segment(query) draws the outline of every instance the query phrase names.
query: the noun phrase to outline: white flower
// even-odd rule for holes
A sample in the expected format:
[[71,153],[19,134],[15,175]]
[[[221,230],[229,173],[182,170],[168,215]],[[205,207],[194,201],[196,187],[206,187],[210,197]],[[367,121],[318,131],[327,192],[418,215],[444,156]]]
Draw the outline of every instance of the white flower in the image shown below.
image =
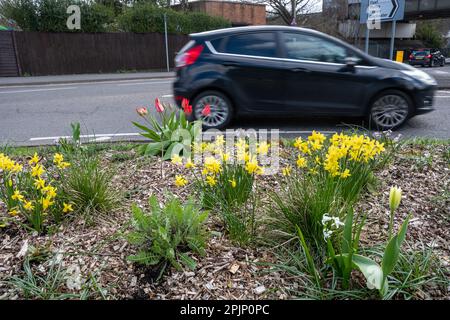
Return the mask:
[[333,220],[333,218],[329,216],[328,217],[328,213],[325,213],[322,218],[322,224],[324,227],[326,223],[332,220]]
[[344,226],[344,223],[340,221],[341,220],[337,217],[333,217],[333,223],[335,227],[335,228],[339,228],[340,226]]
[[329,239],[331,237],[332,233],[332,231],[327,229],[324,229],[323,232],[324,239],[326,242],[328,238]]

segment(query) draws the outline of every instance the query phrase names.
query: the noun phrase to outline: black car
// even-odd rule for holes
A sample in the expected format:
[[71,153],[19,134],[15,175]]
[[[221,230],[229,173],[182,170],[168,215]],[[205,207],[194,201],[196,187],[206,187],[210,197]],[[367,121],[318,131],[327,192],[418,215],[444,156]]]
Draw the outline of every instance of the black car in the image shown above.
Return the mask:
[[[183,98],[189,99],[193,106],[192,119],[202,118],[205,128],[225,128],[233,118],[242,115],[326,115],[366,117],[380,130],[394,129],[405,123],[410,117],[431,111],[436,84],[435,80],[427,74],[410,66],[370,56],[344,42],[314,30],[285,26],[259,26],[255,27],[241,27],[217,30],[190,35],[190,40],[181,50],[176,57],[177,76],[173,86],[175,99],[179,107]],[[211,111],[207,116],[202,113],[207,104]]]
[[437,66],[445,66],[445,58],[442,53],[438,50],[434,49],[417,49],[412,51],[409,57],[409,64],[414,66],[416,65],[432,67]]

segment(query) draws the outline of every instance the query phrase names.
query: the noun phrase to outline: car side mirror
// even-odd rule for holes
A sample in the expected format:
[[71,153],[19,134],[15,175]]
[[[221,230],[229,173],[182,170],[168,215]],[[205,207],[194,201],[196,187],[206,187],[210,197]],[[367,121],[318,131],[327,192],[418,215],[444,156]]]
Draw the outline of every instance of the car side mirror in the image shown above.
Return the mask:
[[346,57],[344,61],[345,61],[346,66],[350,68],[354,68],[359,62],[361,60],[355,57]]

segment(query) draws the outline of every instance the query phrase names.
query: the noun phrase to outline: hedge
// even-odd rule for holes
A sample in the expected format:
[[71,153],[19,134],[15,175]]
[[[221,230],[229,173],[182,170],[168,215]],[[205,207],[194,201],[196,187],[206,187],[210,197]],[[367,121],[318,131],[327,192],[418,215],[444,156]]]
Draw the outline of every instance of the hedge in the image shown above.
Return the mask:
[[167,27],[169,33],[175,33],[186,34],[210,30],[224,28],[231,26],[230,22],[220,17],[213,17],[203,13],[195,12],[181,12],[170,9],[157,7],[151,4],[138,4],[125,10],[118,18],[118,24],[120,29],[124,31],[140,33],[151,32],[164,32],[164,14],[167,14]]
[[[0,0],[0,12],[4,17],[14,20],[21,29],[25,31],[58,32],[96,32],[119,31],[142,33],[151,32],[164,32],[164,13],[168,17],[168,33],[186,34],[227,27],[231,26],[230,22],[220,17],[212,17],[203,13],[179,12],[172,9],[162,8],[150,3],[138,3],[131,7],[123,6],[121,12],[115,11],[113,7],[89,1],[77,0]],[[66,12],[68,5],[80,5],[81,13],[81,30],[69,30],[66,25],[69,14]]]

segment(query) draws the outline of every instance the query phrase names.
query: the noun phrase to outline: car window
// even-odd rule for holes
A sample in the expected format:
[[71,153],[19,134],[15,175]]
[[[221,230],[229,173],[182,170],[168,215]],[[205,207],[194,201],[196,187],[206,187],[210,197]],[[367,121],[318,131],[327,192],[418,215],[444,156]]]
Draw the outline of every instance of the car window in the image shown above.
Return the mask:
[[221,51],[222,46],[224,38],[218,38],[216,39],[210,41],[210,42],[216,51]]
[[343,46],[319,37],[296,33],[285,32],[283,35],[283,41],[285,45],[286,53],[286,57],[290,59],[337,63],[345,63],[345,59],[348,55],[348,50]]
[[227,41],[224,50],[225,53],[237,54],[254,56],[269,57],[277,57],[277,49],[276,42],[275,33],[267,32],[263,32],[261,33],[253,33],[230,36]]
[[420,51],[413,51],[412,55],[413,54],[415,56],[425,56],[430,54],[430,51],[428,50],[422,50]]

